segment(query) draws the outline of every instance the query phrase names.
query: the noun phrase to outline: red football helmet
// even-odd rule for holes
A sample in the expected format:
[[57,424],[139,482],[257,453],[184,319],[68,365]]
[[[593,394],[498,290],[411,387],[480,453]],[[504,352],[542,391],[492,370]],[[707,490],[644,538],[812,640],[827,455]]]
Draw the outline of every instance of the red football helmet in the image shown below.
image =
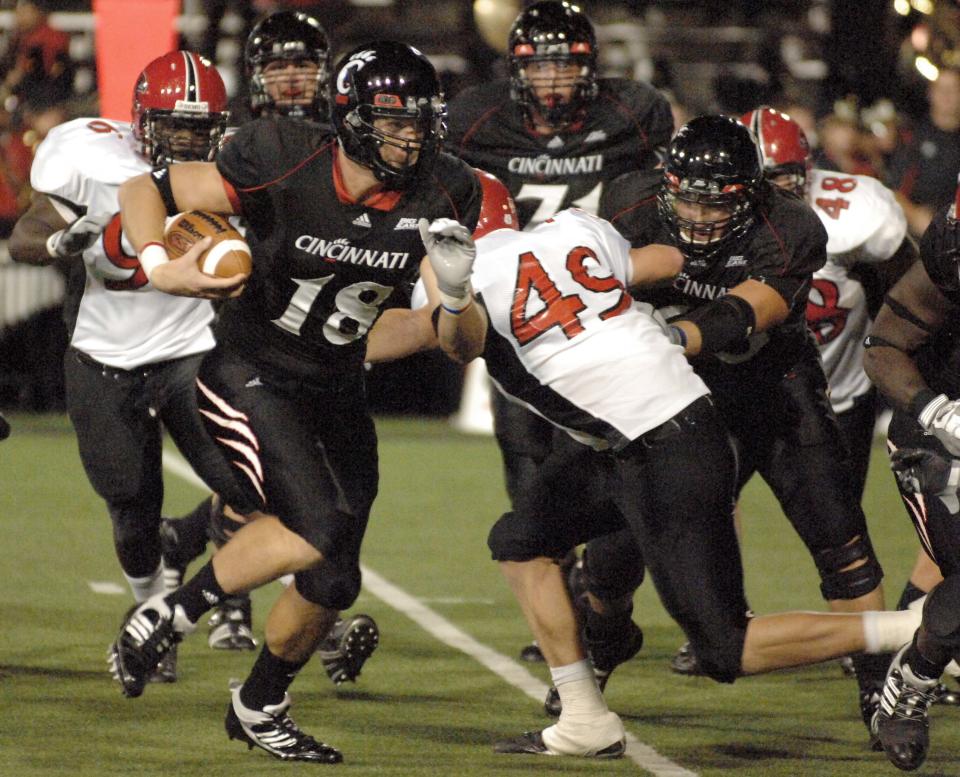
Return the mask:
[[480,214],[473,236],[476,240],[495,230],[505,228],[519,230],[519,220],[515,204],[506,186],[495,176],[487,172],[474,168],[481,187],[483,196]]
[[[769,107],[763,106],[743,115],[739,121],[749,127],[756,137],[762,153],[764,176],[780,186],[803,195],[811,166],[809,143],[800,125],[786,114]],[[790,176],[779,181],[774,180],[782,176]]]
[[145,67],[138,77],[133,95],[132,120],[134,137],[140,142],[140,152],[156,166],[176,161],[207,161],[213,158],[227,126],[228,118],[226,89],[218,72],[210,62],[193,52],[173,51],[156,58]]

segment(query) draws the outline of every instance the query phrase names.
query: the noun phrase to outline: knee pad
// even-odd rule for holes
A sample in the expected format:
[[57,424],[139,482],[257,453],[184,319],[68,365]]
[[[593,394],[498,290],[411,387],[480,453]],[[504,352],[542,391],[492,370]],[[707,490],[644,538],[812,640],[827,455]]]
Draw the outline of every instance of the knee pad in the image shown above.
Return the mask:
[[[883,577],[883,571],[876,558],[869,537],[862,536],[850,544],[837,548],[824,549],[814,554],[814,560],[821,578],[821,593],[825,600],[851,600],[870,593],[879,585]],[[861,560],[866,561],[858,567],[842,571],[844,567]]]
[[[159,511],[146,510],[141,507],[119,507],[111,505],[109,510],[112,523],[115,549],[121,567],[126,574],[132,577],[142,577],[152,574],[160,563],[161,553],[161,545],[159,532],[160,518]],[[152,518],[147,518],[146,514],[156,512]]]
[[923,625],[927,632],[940,641],[953,648],[955,653],[960,646],[960,575],[949,575],[932,591],[928,594],[923,609]]
[[583,580],[587,591],[603,601],[616,601],[632,595],[644,580],[645,568],[642,552],[630,530],[622,530],[617,532],[601,536],[590,541],[584,550],[582,561]]
[[547,537],[544,532],[537,529],[532,520],[525,519],[518,513],[511,511],[503,514],[491,528],[488,534],[487,544],[495,561],[511,561],[522,562],[542,557],[560,559],[564,557],[572,547],[560,547],[563,543],[558,543],[556,538]]
[[328,609],[345,610],[352,606],[360,592],[361,584],[361,574],[358,566],[348,570],[340,569],[324,561],[319,567],[296,573],[294,579],[296,589],[305,599]]

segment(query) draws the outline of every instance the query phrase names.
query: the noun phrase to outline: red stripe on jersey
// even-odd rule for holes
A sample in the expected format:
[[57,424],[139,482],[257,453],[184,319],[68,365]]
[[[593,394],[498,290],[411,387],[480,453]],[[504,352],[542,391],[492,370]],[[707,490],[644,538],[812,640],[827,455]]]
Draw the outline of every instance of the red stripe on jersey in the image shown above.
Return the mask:
[[273,180],[254,186],[237,189],[238,192],[249,193],[265,189],[282,181],[309,163],[315,158],[328,149],[335,146],[336,141],[332,140],[315,151],[303,160]]
[[347,190],[344,184],[340,167],[339,149],[335,148],[333,152],[334,157],[332,166],[333,172],[333,180],[336,194],[341,203],[352,205],[358,204],[382,211],[389,211],[395,209],[403,193],[397,191],[381,189],[360,200],[352,197]]
[[476,120],[465,133],[459,147],[461,154],[472,136],[478,129],[496,113],[503,109],[503,105],[498,105],[489,109]]
[[609,95],[605,94],[603,96],[606,100],[614,105],[615,109],[625,115],[634,125],[645,146],[649,147],[649,141],[648,136],[640,122],[633,114],[627,106],[623,103]]
[[221,181],[226,195],[235,214],[242,214],[242,205],[238,194],[234,186],[226,179],[221,176]]
[[612,224],[614,221],[638,208],[656,200],[656,195],[652,195],[629,206],[621,210],[615,214],[609,219]]
[[780,272],[781,275],[787,273],[789,266],[791,257],[787,251],[786,247],[781,237],[775,227],[772,225],[767,217],[767,214],[761,211],[761,216],[764,222],[767,226],[779,245],[781,252],[784,258],[784,262]]

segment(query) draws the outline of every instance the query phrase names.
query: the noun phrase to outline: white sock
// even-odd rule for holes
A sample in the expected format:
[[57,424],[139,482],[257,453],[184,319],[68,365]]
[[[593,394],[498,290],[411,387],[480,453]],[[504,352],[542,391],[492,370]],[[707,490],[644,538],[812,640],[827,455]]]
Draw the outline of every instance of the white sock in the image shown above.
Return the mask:
[[143,577],[133,577],[124,573],[126,579],[134,596],[135,602],[140,603],[156,594],[164,592],[164,586],[163,569],[161,564],[157,568],[153,574]]
[[584,659],[572,664],[550,668],[551,677],[560,697],[563,711],[561,717],[575,719],[603,714],[609,709],[599,689],[592,665],[588,660]]
[[870,611],[862,613],[863,627],[866,653],[873,654],[889,652],[894,652],[911,640],[921,621],[921,612],[909,609],[902,611]]

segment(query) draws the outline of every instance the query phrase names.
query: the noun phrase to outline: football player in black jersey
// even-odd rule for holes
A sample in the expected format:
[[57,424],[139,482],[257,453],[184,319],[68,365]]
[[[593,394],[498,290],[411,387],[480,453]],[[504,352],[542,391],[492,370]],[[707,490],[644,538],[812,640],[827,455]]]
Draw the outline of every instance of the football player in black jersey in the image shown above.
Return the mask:
[[[376,42],[357,48],[340,62],[331,82],[333,135],[315,123],[265,116],[242,127],[213,164],[195,164],[133,179],[121,192],[124,228],[154,286],[176,294],[234,297],[222,308],[216,346],[201,367],[197,386],[202,415],[245,488],[263,507],[194,577],[170,597],[152,599],[126,617],[115,646],[124,693],[135,697],[142,692],[144,674],[206,610],[226,596],[292,573],[296,582],[284,590],[267,619],[265,646],[245,683],[233,692],[226,719],[228,734],[285,759],[338,763],[341,753],[303,733],[290,719],[287,688],[331,627],[339,611],[352,605],[360,589],[359,551],[378,481],[376,435],[366,407],[363,379],[366,338],[390,296],[420,273],[432,302],[438,342],[455,360],[473,359],[486,319],[469,292],[469,264],[425,255],[424,240],[446,240],[445,232],[430,236],[419,224],[450,217],[471,230],[477,221],[481,198],[478,180],[467,164],[440,152],[446,110],[435,69],[419,51],[400,43]],[[252,275],[219,280],[199,273],[195,260],[207,241],[202,241],[179,260],[168,261],[161,242],[165,213],[193,209],[244,214],[254,261]],[[391,324],[419,326],[430,319],[431,309],[391,311]]]
[[[707,115],[689,121],[673,139],[660,186],[653,198],[648,177],[630,174],[611,186],[601,210],[634,245],[663,241],[678,246],[685,256],[684,269],[671,286],[644,292],[644,298],[673,318],[673,333],[712,392],[736,444],[740,468],[737,493],[755,472],[765,479],[812,556],[821,576],[821,592],[834,612],[883,610],[882,572],[871,545],[863,512],[843,473],[844,451],[826,394],[826,383],[815,346],[806,329],[804,314],[812,273],[826,261],[826,233],[817,216],[801,199],[763,180],[761,154],[750,132],[735,119]],[[603,588],[607,567],[616,570],[626,563],[601,561],[630,551],[628,543],[606,538],[588,546],[584,563],[588,588]],[[883,657],[857,656],[855,660],[863,719],[868,722],[876,706],[883,673]]]
[[929,744],[927,713],[945,665],[960,656],[960,502],[957,497],[960,480],[960,277],[960,231],[956,203],[938,213],[920,240],[921,261],[915,263],[888,294],[865,342],[865,368],[870,378],[895,408],[888,432],[888,446],[901,495],[925,552],[938,564],[944,580],[929,592],[923,605],[922,623],[913,640],[896,654],[889,668],[874,726],[889,760],[900,769],[914,770],[924,762]]
[[[597,76],[597,41],[590,19],[576,6],[565,0],[542,0],[527,7],[513,23],[508,40],[509,80],[497,81],[465,91],[451,103],[449,150],[474,166],[492,173],[507,185],[518,207],[521,228],[533,227],[565,208],[578,207],[595,215],[605,186],[615,177],[633,169],[650,169],[659,163],[674,128],[669,102],[650,84]],[[534,509],[529,496],[537,492],[545,471],[582,474],[581,484],[568,490],[581,495],[578,508],[591,515],[605,499],[599,487],[602,478],[593,476],[585,455],[571,440],[525,408],[509,403],[495,391],[491,399],[497,440],[502,453],[507,488],[513,513],[523,514]],[[528,660],[543,660],[533,644],[524,648],[520,656]]]

